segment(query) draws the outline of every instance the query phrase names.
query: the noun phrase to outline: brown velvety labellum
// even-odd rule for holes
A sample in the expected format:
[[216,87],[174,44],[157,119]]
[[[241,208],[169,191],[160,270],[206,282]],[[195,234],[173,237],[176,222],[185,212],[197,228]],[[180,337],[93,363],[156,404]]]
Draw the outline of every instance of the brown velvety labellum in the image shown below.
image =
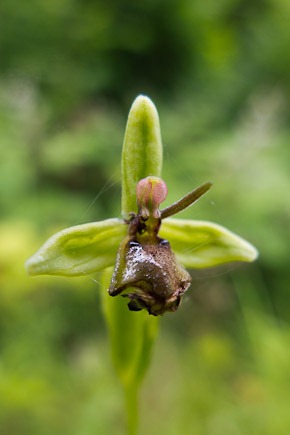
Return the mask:
[[149,314],[160,315],[167,311],[176,311],[180,303],[181,297],[188,288],[192,279],[189,274],[182,266],[177,263],[175,256],[171,250],[169,242],[158,237],[155,243],[150,243],[142,244],[128,237],[120,246],[117,258],[116,265],[109,290],[110,295],[114,296],[119,294],[130,299],[128,306],[130,310],[137,311],[144,308],[148,310]]

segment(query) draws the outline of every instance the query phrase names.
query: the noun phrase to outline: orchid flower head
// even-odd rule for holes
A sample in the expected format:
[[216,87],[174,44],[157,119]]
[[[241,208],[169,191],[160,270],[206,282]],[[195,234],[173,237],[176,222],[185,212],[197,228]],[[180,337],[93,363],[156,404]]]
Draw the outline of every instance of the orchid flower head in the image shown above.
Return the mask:
[[160,209],[160,205],[166,198],[168,189],[166,183],[160,178],[162,165],[162,147],[158,113],[152,101],[147,97],[141,95],[135,99],[129,114],[122,153],[122,219],[112,218],[102,221],[78,225],[61,231],[49,238],[44,244],[26,263],[27,272],[32,275],[48,274],[52,275],[75,276],[99,272],[111,266],[115,266],[108,292],[112,296],[120,295],[129,299],[129,309],[136,312],[145,309],[152,315],[159,315],[169,311],[176,311],[185,292],[190,287],[191,277],[185,268],[205,268],[235,261],[252,262],[258,255],[256,248],[248,242],[220,225],[205,221],[177,219],[171,217],[191,205],[210,189],[212,182],[206,182],[164,209]]

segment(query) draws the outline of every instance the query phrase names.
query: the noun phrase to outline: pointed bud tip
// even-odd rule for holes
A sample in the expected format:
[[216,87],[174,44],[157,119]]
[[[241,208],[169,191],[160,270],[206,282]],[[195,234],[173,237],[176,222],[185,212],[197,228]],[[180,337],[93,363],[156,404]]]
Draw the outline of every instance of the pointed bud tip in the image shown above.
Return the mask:
[[155,107],[153,102],[152,101],[148,96],[141,94],[140,93],[135,99],[132,105],[132,106],[137,105],[153,105]]
[[140,115],[149,114],[155,118],[157,117],[158,119],[158,113],[156,108],[152,100],[148,97],[144,95],[140,95],[138,96],[137,96],[133,103],[131,107],[130,113],[138,113],[140,117]]

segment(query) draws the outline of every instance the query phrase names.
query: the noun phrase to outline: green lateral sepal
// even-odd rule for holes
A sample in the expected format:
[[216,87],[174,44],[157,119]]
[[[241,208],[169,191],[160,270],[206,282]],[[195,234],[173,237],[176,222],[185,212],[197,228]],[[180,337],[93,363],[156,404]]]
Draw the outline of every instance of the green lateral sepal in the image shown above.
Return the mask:
[[117,219],[109,219],[103,221],[74,226],[63,230],[50,237],[38,251],[26,261],[26,269],[30,275],[39,275],[46,274],[51,275],[76,276],[99,271],[114,264],[119,244],[126,234],[127,228],[123,220]]

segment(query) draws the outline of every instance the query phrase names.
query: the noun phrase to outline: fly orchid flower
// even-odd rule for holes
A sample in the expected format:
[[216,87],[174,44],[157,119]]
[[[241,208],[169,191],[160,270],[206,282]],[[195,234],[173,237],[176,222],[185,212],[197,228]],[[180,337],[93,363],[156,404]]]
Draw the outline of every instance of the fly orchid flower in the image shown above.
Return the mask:
[[253,261],[257,256],[257,251],[251,244],[219,225],[205,221],[181,220],[169,218],[192,204],[211,187],[211,183],[205,183],[169,207],[160,210],[158,205],[166,199],[167,187],[164,181],[159,178],[162,164],[162,149],[158,116],[154,105],[148,97],[140,96],[133,103],[129,116],[125,136],[122,158],[122,209],[123,219],[116,218],[75,226],[61,231],[51,237],[25,264],[30,275],[39,275],[44,274],[70,276],[95,273],[115,264],[115,268],[108,291],[111,296],[120,294],[130,299],[128,305],[130,310],[138,311],[145,307],[150,314],[157,315],[176,310],[184,293],[191,284],[190,274],[183,268],[204,268],[235,261]]

